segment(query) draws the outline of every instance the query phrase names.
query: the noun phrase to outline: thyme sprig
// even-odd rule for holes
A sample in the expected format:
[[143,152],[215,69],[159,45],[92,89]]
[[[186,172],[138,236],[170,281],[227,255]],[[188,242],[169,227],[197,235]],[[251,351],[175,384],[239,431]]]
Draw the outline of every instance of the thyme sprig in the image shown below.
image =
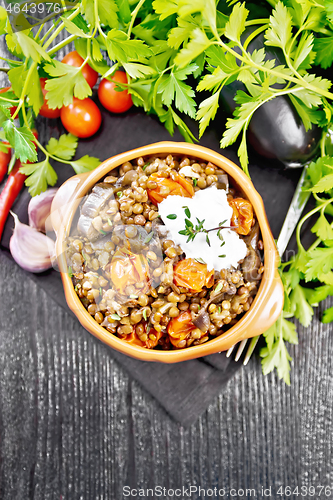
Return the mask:
[[[184,211],[186,216],[185,219],[185,228],[177,233],[188,237],[186,243],[194,240],[198,233],[206,233],[206,241],[209,247],[211,246],[209,237],[208,233],[212,231],[217,231],[217,236],[222,241],[221,248],[225,243],[221,230],[224,229],[234,229],[238,226],[227,226],[223,225],[227,222],[227,218],[221,222],[220,222],[218,226],[213,228],[207,229],[204,227],[205,219],[201,220],[197,217],[196,218],[197,224],[194,224],[191,220],[191,212],[187,206],[183,206]],[[171,214],[166,217],[172,220],[177,218],[177,214]]]

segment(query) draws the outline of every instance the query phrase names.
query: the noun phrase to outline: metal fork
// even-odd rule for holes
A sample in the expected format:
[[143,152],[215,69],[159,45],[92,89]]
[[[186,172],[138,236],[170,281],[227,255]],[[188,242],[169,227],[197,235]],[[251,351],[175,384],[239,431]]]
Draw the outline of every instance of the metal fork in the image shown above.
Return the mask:
[[[306,192],[302,190],[305,182],[307,166],[305,166],[300,177],[288,211],[279,235],[277,242],[277,249],[281,258],[296,227],[310,195],[310,192]],[[245,339],[239,343],[232,346],[226,353],[226,357],[230,357],[238,344],[238,347],[238,348],[234,358],[235,362],[239,360],[246,346],[249,339]],[[260,337],[260,335],[252,338],[248,347],[243,363],[243,365],[247,365]]]

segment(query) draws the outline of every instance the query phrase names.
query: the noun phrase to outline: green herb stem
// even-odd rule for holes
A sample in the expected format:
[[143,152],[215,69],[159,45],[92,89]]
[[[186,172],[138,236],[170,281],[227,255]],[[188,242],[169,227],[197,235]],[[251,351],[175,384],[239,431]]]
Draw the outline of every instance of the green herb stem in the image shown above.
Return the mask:
[[289,80],[289,81],[302,86],[302,87],[312,91],[329,99],[333,99],[333,93],[326,91],[307,82],[303,80],[300,81],[295,77],[281,73],[271,68],[266,67],[263,69],[261,65],[254,62],[252,58],[244,50],[242,45],[240,46],[243,52],[246,57],[242,56],[226,44],[219,38],[216,42],[212,42],[212,45],[219,45],[225,50],[232,54],[236,58],[245,64],[249,64],[253,67],[261,71],[264,71],[284,80]]
[[[64,28],[65,26],[66,25],[62,22],[56,29],[50,37],[45,43],[43,46],[44,50],[46,50],[50,45],[53,41],[60,33]],[[67,19],[70,21],[76,17],[79,13],[80,12],[80,8],[78,6],[68,17]]]
[[305,221],[311,217],[313,215],[322,209],[323,209],[329,204],[332,202],[332,199],[329,199],[306,214],[304,216],[299,222],[296,229],[296,238],[297,244],[299,249],[304,249],[304,248],[301,242],[301,235],[300,237],[301,228]]
[[136,7],[133,11],[131,16],[131,20],[128,29],[127,34],[128,38],[130,38],[133,26],[137,15],[139,11],[143,4],[144,4],[145,0],[140,0]]
[[57,52],[64,47],[70,43],[76,40],[79,37],[76,35],[71,35],[64,40],[60,42],[51,49],[48,52],[47,50],[48,55],[52,56],[53,54]]
[[[37,62],[33,62],[28,71],[21,94],[19,104],[12,117],[14,119],[15,119],[19,112],[19,111],[22,107],[25,101],[25,96],[30,80],[31,76],[33,72],[37,67]],[[27,124],[28,128],[31,128],[28,126]]]

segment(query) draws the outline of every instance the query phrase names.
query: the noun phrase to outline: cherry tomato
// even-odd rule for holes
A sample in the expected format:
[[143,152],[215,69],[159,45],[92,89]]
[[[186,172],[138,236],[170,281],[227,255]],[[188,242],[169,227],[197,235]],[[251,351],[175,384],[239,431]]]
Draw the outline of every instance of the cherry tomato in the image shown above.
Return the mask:
[[171,195],[177,195],[185,197],[194,197],[194,189],[192,185],[185,179],[176,172],[174,179],[162,177],[159,172],[154,172],[148,179],[157,183],[157,187],[146,191],[150,200],[156,205],[168,196]]
[[127,90],[119,91],[114,90],[117,82],[122,83],[127,83],[127,76],[125,72],[118,70],[113,76],[111,81],[106,79],[102,79],[99,85],[98,90],[98,96],[101,103],[106,109],[114,113],[122,113],[130,109],[133,104],[132,98]]
[[[8,91],[12,90],[11,87],[6,87],[1,89],[0,88],[0,93],[4,93]],[[12,106],[10,109],[10,110],[11,115],[12,117],[15,112],[17,108],[16,106]]]
[[[81,71],[84,77],[91,88],[96,84],[98,78],[98,74],[92,67],[87,64],[85,64]],[[85,60],[79,55],[77,51],[68,52],[61,62],[70,65],[74,67],[80,67]]]
[[95,134],[100,127],[102,119],[100,111],[95,103],[89,98],[81,100],[74,97],[73,102],[68,106],[61,108],[60,117],[63,124],[67,131],[80,138],[86,138]]
[[46,94],[47,96],[47,91],[45,88],[46,78],[40,78],[40,82],[44,98],[44,102],[39,112],[40,115],[47,118],[56,118],[60,117],[60,114],[61,110],[57,108],[53,109],[49,108],[48,104],[47,103],[47,99]]
[[143,293],[148,290],[149,270],[148,262],[144,256],[135,254],[125,248],[117,250],[112,259],[110,266],[111,279],[115,288],[122,294],[125,294],[125,290],[128,285],[132,285],[140,282],[145,283],[145,286],[141,289]]
[[185,311],[178,316],[174,318],[170,321],[168,325],[167,330],[171,343],[176,347],[178,347],[178,343],[182,340],[186,339],[192,330],[193,330],[197,327],[192,323],[192,317],[189,311]]
[[211,287],[214,281],[214,270],[207,272],[207,265],[198,262],[191,258],[187,258],[178,262],[174,267],[174,282],[176,286],[187,288],[194,293],[202,291],[204,286]]
[[253,207],[249,201],[242,198],[236,198],[228,201],[233,210],[233,214],[231,218],[231,226],[237,226],[236,230],[237,234],[246,235],[249,233],[252,226],[253,216]]

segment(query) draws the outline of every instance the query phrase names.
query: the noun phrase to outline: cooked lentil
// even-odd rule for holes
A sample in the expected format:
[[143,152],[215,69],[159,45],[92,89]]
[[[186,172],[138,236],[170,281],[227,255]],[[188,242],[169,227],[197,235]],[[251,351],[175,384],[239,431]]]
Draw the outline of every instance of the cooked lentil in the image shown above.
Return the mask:
[[[124,163],[117,172],[113,171],[94,187],[81,204],[78,224],[66,240],[68,264],[72,269],[75,289],[84,306],[96,321],[110,333],[130,343],[144,348],[169,349],[181,349],[201,344],[221,335],[238,321],[239,317],[248,311],[257,292],[264,269],[261,257],[263,246],[255,213],[250,224],[251,230],[246,236],[240,235],[247,245],[248,253],[244,260],[240,261],[237,269],[225,269],[213,272],[211,278],[200,291],[180,286],[174,275],[174,266],[186,257],[181,248],[173,242],[165,231],[152,192],[166,198],[170,193],[190,196],[186,191],[190,187],[193,193],[211,186],[227,190],[228,201],[244,196],[233,187],[227,189],[231,181],[226,173],[211,163],[205,163],[189,157],[179,157],[170,154],[164,157],[151,156]],[[179,171],[186,166],[184,175]]]

